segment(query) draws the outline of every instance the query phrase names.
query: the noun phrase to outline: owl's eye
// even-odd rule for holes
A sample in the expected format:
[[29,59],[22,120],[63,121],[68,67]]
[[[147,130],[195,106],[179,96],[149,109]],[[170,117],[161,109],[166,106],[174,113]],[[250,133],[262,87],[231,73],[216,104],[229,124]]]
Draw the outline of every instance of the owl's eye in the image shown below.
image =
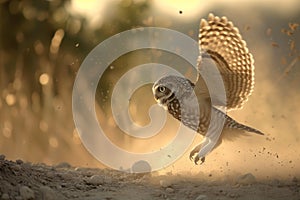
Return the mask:
[[162,86],[160,86],[157,88],[158,92],[164,93],[166,91],[166,87]]

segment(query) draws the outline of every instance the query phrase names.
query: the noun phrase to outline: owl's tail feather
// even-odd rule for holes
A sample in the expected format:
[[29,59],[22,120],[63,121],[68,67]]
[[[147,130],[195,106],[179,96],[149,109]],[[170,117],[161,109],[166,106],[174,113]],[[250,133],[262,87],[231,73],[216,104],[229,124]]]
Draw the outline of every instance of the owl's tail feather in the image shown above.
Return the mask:
[[226,118],[226,122],[225,126],[226,128],[235,129],[241,130],[249,132],[252,132],[260,135],[264,135],[265,134],[260,131],[256,129],[246,125],[240,123],[231,118],[232,117],[227,116]]
[[217,116],[220,117],[225,117],[225,121],[224,128],[230,129],[241,130],[249,132],[252,132],[260,135],[264,135],[265,134],[256,129],[240,123],[235,120],[226,114],[222,111],[215,107],[213,107],[213,111],[216,112]]

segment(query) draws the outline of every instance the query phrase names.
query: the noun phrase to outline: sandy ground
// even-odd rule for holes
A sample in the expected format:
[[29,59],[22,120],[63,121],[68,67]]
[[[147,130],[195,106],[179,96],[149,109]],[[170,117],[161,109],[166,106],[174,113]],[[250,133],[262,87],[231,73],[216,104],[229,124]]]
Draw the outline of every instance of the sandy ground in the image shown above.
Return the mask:
[[95,199],[103,199],[107,200],[120,199],[191,199],[195,200],[214,199],[224,200],[229,199],[291,199],[300,199],[300,180],[295,176],[291,180],[281,181],[275,179],[270,181],[260,182],[250,173],[237,177],[227,177],[222,180],[215,180],[213,174],[210,174],[206,177],[196,175],[192,177],[168,174],[169,175],[145,174],[129,174],[106,169],[78,168],[70,166],[68,163],[61,163],[55,166],[48,166],[44,164],[35,164],[24,162],[22,160],[8,161],[3,154],[0,158],[0,199],[86,199],[90,200]]

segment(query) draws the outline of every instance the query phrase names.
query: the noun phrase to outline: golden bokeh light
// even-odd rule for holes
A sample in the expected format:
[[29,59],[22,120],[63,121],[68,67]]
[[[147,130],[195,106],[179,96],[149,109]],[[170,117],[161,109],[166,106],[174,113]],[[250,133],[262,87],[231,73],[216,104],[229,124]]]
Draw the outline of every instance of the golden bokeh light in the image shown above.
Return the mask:
[[2,131],[4,137],[9,138],[11,137],[12,133],[13,127],[11,122],[7,120],[7,121],[4,122],[4,127]]
[[48,74],[46,73],[45,73],[41,74],[41,76],[39,77],[39,81],[41,85],[47,85],[48,84],[50,79]]
[[48,130],[48,123],[46,121],[42,120],[41,120],[39,124],[39,127],[42,132],[47,132]]
[[63,38],[65,34],[64,30],[62,29],[58,29],[55,33],[52,39],[50,47],[50,52],[53,54],[57,54],[59,50],[59,48],[61,44]]
[[59,143],[56,137],[50,137],[49,140],[49,145],[53,148],[57,148],[59,145]]
[[7,104],[7,105],[12,106],[16,103],[16,98],[14,94],[8,94],[5,99]]

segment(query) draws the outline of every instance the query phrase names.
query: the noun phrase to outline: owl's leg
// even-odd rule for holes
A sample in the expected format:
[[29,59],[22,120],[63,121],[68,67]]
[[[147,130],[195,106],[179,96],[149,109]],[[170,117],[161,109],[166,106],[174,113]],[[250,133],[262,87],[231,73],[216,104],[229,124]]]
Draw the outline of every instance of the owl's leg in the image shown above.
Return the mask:
[[219,140],[216,142],[214,142],[210,139],[208,137],[204,137],[203,141],[192,150],[190,154],[190,159],[193,160],[196,165],[198,165],[198,162],[200,159],[201,163],[199,164],[203,164],[205,161],[205,156],[212,150],[221,144],[221,140]]

